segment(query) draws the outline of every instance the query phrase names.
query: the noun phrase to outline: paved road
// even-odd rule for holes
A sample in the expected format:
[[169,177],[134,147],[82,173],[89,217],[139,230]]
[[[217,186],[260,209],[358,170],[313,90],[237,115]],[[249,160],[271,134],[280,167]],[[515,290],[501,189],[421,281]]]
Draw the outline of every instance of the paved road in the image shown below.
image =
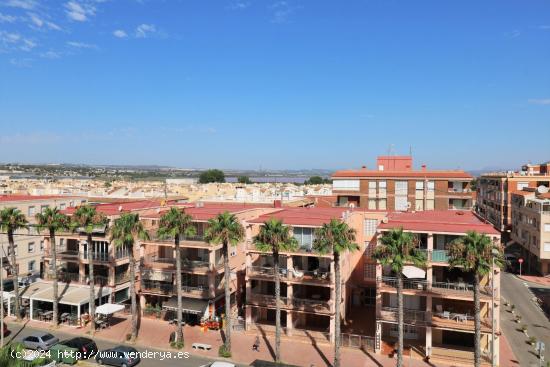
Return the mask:
[[[173,358],[172,359],[166,358],[168,352],[152,348],[135,347],[140,352],[157,352],[156,356],[147,359],[143,359],[138,367],[197,367],[207,365],[213,361],[211,359],[192,356],[183,359]],[[16,341],[21,341],[24,337],[36,332],[44,332],[44,329],[36,329],[26,326],[21,326],[20,324],[8,323],[8,328],[12,333],[6,338],[6,342],[13,338]],[[100,340],[96,340],[99,350],[102,350],[114,347],[116,344],[106,341]],[[61,340],[69,339],[75,337],[75,335],[57,331],[52,333]],[[178,352],[171,352],[174,357]],[[91,362],[96,362],[92,360],[88,360]]]
[[[528,338],[523,332],[518,330],[522,325],[526,325],[528,329],[527,332],[529,336],[533,336],[546,344],[545,357],[545,361],[550,360],[550,322],[546,316],[534,301],[533,296],[527,284],[513,275],[508,273],[503,273],[501,280],[501,295],[503,299],[501,310],[501,328],[509,342],[515,355],[522,367],[539,366],[539,361],[536,355],[534,347],[526,343]],[[509,307],[504,306],[504,300],[508,301],[516,306],[515,315],[521,315],[522,319],[520,325],[515,322],[515,316],[509,312]]]

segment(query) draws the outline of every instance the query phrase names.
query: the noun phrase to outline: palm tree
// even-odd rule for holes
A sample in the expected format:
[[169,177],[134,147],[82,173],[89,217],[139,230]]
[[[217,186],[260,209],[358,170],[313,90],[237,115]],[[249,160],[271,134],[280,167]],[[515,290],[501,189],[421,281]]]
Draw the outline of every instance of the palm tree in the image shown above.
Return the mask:
[[313,249],[320,254],[327,254],[331,253],[333,257],[335,274],[335,348],[334,367],[340,367],[341,359],[340,353],[341,335],[340,318],[342,291],[340,261],[341,254],[348,251],[352,252],[358,250],[359,246],[355,243],[356,233],[354,229],[349,227],[346,223],[336,219],[332,219],[329,223],[325,223],[322,227],[316,230],[315,234],[315,238],[313,242]]
[[111,229],[111,242],[117,247],[125,247],[129,249],[130,286],[131,303],[132,323],[131,341],[134,342],[136,340],[138,331],[137,307],[135,285],[135,267],[134,246],[137,240],[145,240],[149,239],[149,235],[145,230],[143,224],[139,219],[139,214],[135,213],[123,213],[119,218],[115,219],[114,223]]
[[89,300],[89,310],[91,325],[91,334],[95,334],[95,302],[94,267],[94,259],[95,253],[94,253],[92,236],[95,229],[99,226],[106,225],[108,221],[106,217],[101,213],[97,212],[95,207],[88,205],[83,205],[77,209],[72,218],[73,222],[71,225],[73,229],[85,232],[87,237],[87,248],[89,268],[89,285],[90,289]]
[[11,256],[11,262],[10,266],[13,279],[14,291],[14,307],[17,321],[21,321],[20,302],[19,296],[18,267],[16,260],[16,253],[14,241],[14,232],[20,229],[28,228],[28,222],[24,214],[19,209],[12,207],[8,207],[0,210],[0,230],[1,230],[7,233],[9,248],[9,252]]
[[[474,276],[474,285],[473,289],[474,303],[474,321],[475,327],[474,350],[474,366],[479,367],[481,363],[481,343],[480,345],[481,333],[480,304],[480,282],[482,278],[491,272],[493,261],[495,265],[501,269],[504,265],[504,261],[502,249],[498,243],[494,242],[486,235],[473,231],[469,231],[466,235],[459,238],[452,243],[449,248],[449,267],[461,267],[463,271],[471,272]],[[490,311],[493,312],[494,304]]]
[[182,299],[181,276],[181,272],[180,237],[186,237],[195,235],[196,229],[192,222],[192,217],[184,212],[184,211],[174,207],[173,207],[161,217],[158,231],[157,233],[160,238],[173,238],[175,247],[176,257],[176,269],[177,315],[177,342],[183,344],[182,311],[183,313]]
[[258,235],[254,237],[254,243],[257,249],[264,252],[272,252],[274,264],[275,284],[276,319],[276,332],[275,337],[276,341],[275,356],[276,363],[280,362],[281,325],[280,314],[280,283],[279,260],[279,255],[280,251],[292,251],[298,249],[298,244],[295,238],[291,235],[289,227],[284,225],[282,221],[272,218],[265,222],[261,228]]
[[57,207],[52,208],[48,207],[41,213],[37,213],[35,216],[38,228],[48,230],[51,253],[51,264],[53,280],[53,318],[55,327],[59,326],[58,313],[58,305],[59,301],[58,296],[57,260],[56,240],[55,237],[57,231],[64,230],[68,230],[70,226],[68,217],[64,214],[60,213]]
[[208,221],[208,228],[205,235],[205,240],[210,243],[223,244],[222,251],[224,262],[225,294],[225,316],[226,320],[225,341],[225,350],[229,356],[231,352],[231,326],[232,328],[230,297],[231,296],[230,285],[229,245],[235,246],[245,237],[245,231],[238,218],[227,211],[218,215],[214,218]]
[[426,263],[426,255],[416,247],[417,242],[416,238],[412,233],[404,232],[402,228],[394,228],[382,235],[379,241],[380,243],[374,251],[373,258],[377,260],[384,266],[390,266],[396,276],[397,286],[397,301],[398,313],[397,318],[398,330],[397,367],[403,367],[403,338],[404,334],[403,329],[404,322],[403,307],[403,272],[404,266],[408,263],[412,263],[416,266],[423,267]]

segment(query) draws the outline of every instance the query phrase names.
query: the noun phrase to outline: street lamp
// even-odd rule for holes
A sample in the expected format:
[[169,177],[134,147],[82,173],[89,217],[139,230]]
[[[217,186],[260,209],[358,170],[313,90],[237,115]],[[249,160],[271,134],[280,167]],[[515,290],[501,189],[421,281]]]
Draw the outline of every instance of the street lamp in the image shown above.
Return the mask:
[[492,250],[492,256],[491,279],[491,288],[492,286],[491,299],[492,304],[491,313],[491,331],[492,335],[491,342],[491,366],[496,367],[495,350],[495,284],[494,280],[495,274],[494,275],[495,261],[495,257],[499,256],[500,252],[494,247]]

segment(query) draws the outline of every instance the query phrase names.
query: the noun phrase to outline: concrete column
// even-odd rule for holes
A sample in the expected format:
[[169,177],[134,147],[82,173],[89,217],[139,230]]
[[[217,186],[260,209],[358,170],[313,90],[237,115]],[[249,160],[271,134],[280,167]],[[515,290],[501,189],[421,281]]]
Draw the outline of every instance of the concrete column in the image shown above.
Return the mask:
[[288,336],[292,336],[293,328],[294,327],[293,322],[293,316],[291,311],[287,311],[286,314],[286,322],[287,328],[286,326],[287,334]]
[[111,286],[115,286],[115,267],[113,266],[109,266],[108,271],[108,284]]
[[80,282],[84,282],[86,281],[86,277],[85,272],[86,264],[80,262],[79,265],[79,272]]
[[293,260],[292,256],[288,255],[286,259],[287,261],[287,276],[289,279],[292,277],[291,273],[292,275],[293,264]]
[[246,330],[250,330],[250,325],[252,322],[252,310],[251,306],[247,305],[245,308],[245,326]]
[[429,250],[433,250],[434,238],[434,237],[433,233],[428,233],[427,238],[427,249]]
[[140,307],[140,311],[142,316],[143,316],[143,313],[146,307],[146,300],[144,295],[143,294],[140,298],[139,296]]
[[334,315],[330,317],[330,325],[329,329],[330,337],[330,341],[333,345],[335,342],[335,317]]
[[208,254],[209,262],[209,266],[211,270],[215,269],[216,267],[216,261],[215,254],[215,250],[210,250]]
[[375,352],[376,354],[380,354],[381,352],[381,347],[382,327],[382,323],[378,321],[376,322],[375,335]]
[[427,326],[425,330],[425,346],[426,356],[424,357],[430,357],[432,348],[432,328],[431,326]]
[[[30,303],[30,313],[29,318],[30,320],[34,320],[33,315],[33,305],[34,301],[31,299],[29,299]],[[20,310],[15,310],[15,312],[17,312]]]

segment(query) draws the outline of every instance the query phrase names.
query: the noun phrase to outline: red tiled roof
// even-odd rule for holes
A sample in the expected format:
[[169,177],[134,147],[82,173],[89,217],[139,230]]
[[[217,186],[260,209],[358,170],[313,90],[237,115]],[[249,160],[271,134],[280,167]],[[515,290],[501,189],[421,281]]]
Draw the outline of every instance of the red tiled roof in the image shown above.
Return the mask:
[[388,215],[388,223],[381,223],[378,228],[382,229],[403,228],[404,230],[422,232],[449,233],[465,233],[469,231],[475,231],[491,235],[497,235],[500,233],[490,225],[483,222],[470,211],[437,210],[433,211],[405,212],[393,212]]
[[343,214],[349,208],[336,208],[301,207],[297,208],[283,208],[278,211],[260,216],[258,218],[248,221],[251,223],[262,223],[272,218],[282,220],[284,224],[291,225],[302,225],[306,226],[319,227],[326,223],[330,222],[331,219],[341,219]]
[[[130,202],[126,201],[124,202],[116,202],[103,204],[99,204],[95,205],[97,211],[106,215],[109,216],[118,214],[122,212],[128,212],[133,211],[150,209],[162,207],[166,205],[176,205],[176,203],[168,201],[165,205],[164,203],[164,200],[140,200]],[[64,211],[67,214],[71,214],[75,212],[76,208],[72,207],[68,208]]]
[[376,177],[376,178],[383,177],[415,178],[428,178],[473,179],[473,176],[463,171],[457,170],[437,171],[439,170],[411,171],[394,171],[386,170],[382,171],[378,170],[368,170],[364,169],[362,170],[343,170],[335,172],[332,176],[332,178],[353,178]]
[[23,201],[44,200],[55,199],[72,198],[79,197],[70,195],[72,196],[54,195],[19,195],[15,194],[17,195],[0,195],[0,202],[14,202]]
[[[245,210],[267,208],[273,208],[273,205],[267,204],[236,203],[221,203],[210,202],[206,203],[202,203],[198,208],[194,203],[185,204],[185,213],[191,215],[195,221],[207,221],[226,211],[233,213],[241,212]],[[165,212],[169,210],[169,206],[163,208],[160,210],[152,211],[141,215],[142,218],[153,219],[159,219]]]

